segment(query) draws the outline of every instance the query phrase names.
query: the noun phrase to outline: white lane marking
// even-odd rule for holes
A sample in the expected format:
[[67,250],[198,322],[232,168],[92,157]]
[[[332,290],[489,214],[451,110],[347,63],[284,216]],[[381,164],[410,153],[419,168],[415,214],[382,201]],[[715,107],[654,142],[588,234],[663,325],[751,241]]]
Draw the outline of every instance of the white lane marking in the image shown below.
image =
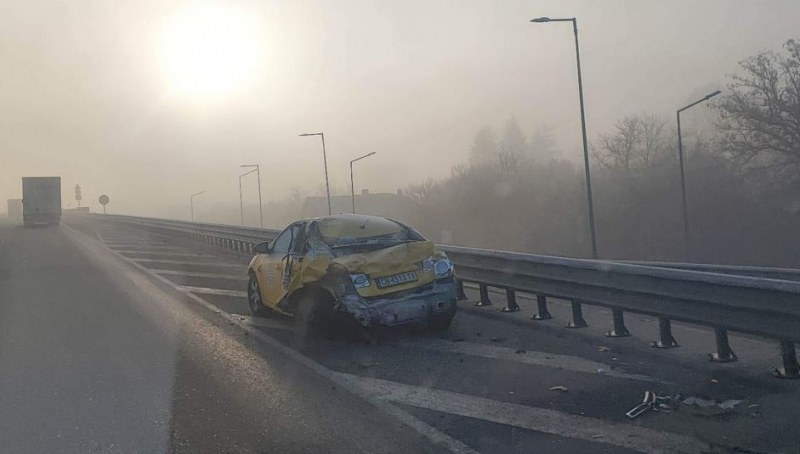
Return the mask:
[[156,252],[163,251],[186,251],[186,248],[179,247],[175,246],[154,244],[156,245],[149,244],[147,245],[110,245],[108,246],[118,252],[127,251],[152,251]]
[[124,257],[121,253],[111,250],[116,254],[142,265],[149,263],[157,263],[181,265],[192,266],[198,265],[207,266],[213,266],[237,268],[246,268],[247,264],[245,263],[224,263],[208,262],[186,261],[162,259],[143,259]]
[[147,245],[168,245],[169,243],[164,240],[133,239],[119,240],[111,240],[103,237],[103,242],[108,245],[112,246],[116,246],[125,245],[134,247],[138,246]]
[[598,369],[603,369],[602,374],[618,378],[667,384],[672,384],[657,378],[636,374],[630,374],[611,369],[612,365],[585,359],[580,357],[527,350],[523,353],[518,353],[510,348],[469,342],[457,342],[429,339],[423,341],[407,341],[396,343],[396,345],[448,353],[457,353],[486,358],[512,361],[537,366],[549,367],[595,375],[599,375]]
[[[319,363],[289,347],[262,331],[239,320],[239,316],[225,312],[202,298],[189,291],[183,289],[134,260],[127,258],[104,245],[108,252],[131,265],[154,280],[181,293],[188,299],[225,319],[294,361],[307,367],[319,375],[329,380],[338,386],[363,399],[388,415],[394,417],[406,426],[428,439],[434,444],[442,447],[454,453],[465,454],[480,454],[462,442],[438,430],[403,410],[383,400],[375,398],[364,392],[362,388],[351,385],[349,381],[341,379],[338,374]],[[74,234],[81,233],[68,226],[64,226]]]
[[182,290],[187,291],[194,293],[213,295],[229,296],[236,297],[241,297],[246,298],[248,294],[244,291],[218,289],[201,287],[187,286],[178,285],[178,288]]
[[677,452],[706,452],[709,446],[693,438],[628,424],[609,422],[594,418],[569,414],[553,410],[497,401],[475,396],[343,373],[335,373],[343,380],[348,382],[354,387],[362,388],[363,392],[375,398],[446,413],[488,421],[559,436],[589,441],[595,443],[600,442],[650,453]]
[[116,251],[127,256],[132,256],[129,258],[138,258],[134,256],[144,255],[160,257],[174,257],[178,258],[183,257],[203,258],[210,259],[215,259],[214,255],[206,254],[202,254],[186,252],[170,251]]
[[256,318],[249,316],[240,316],[240,322],[245,325],[251,326],[288,331],[295,331],[296,327],[292,324],[290,319],[283,320],[274,318]]
[[184,271],[180,270],[156,269],[150,269],[151,271],[161,275],[178,275],[190,277],[213,278],[246,281],[247,276],[243,274],[223,274],[219,273],[197,272]]

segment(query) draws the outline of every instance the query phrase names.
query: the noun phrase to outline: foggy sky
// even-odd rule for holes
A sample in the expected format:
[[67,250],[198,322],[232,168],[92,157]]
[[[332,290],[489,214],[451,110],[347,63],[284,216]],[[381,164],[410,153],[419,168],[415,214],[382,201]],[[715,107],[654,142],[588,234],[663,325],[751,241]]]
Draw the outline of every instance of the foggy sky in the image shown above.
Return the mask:
[[[357,187],[385,193],[424,179],[448,176],[453,165],[466,160],[475,131],[485,124],[498,128],[513,114],[528,134],[544,123],[551,127],[560,153],[571,159],[580,159],[580,137],[573,37],[568,23],[529,24],[533,16],[578,17],[589,137],[606,132],[620,116],[647,111],[673,117],[675,109],[715,88],[724,88],[725,75],[735,71],[738,61],[766,48],[776,50],[789,38],[799,38],[800,3],[795,0],[749,1],[463,1],[459,0],[349,1],[222,1],[256,19],[260,36],[251,84],[222,97],[188,96],[175,92],[165,73],[163,32],[175,15],[204,3],[158,0],[116,2],[7,0],[0,3],[0,199],[21,197],[20,176],[61,175],[66,207],[74,203],[70,187],[81,184],[85,202],[98,209],[97,198],[102,192],[111,196],[110,212],[187,218],[189,193],[205,190],[197,204],[238,204],[239,164],[261,163],[265,199],[285,196],[291,188],[318,194],[325,188],[319,139],[296,137],[303,132],[325,131],[332,185],[337,193],[349,191],[348,160],[375,150],[378,154],[357,164]],[[255,202],[255,179],[246,179],[246,201]]]

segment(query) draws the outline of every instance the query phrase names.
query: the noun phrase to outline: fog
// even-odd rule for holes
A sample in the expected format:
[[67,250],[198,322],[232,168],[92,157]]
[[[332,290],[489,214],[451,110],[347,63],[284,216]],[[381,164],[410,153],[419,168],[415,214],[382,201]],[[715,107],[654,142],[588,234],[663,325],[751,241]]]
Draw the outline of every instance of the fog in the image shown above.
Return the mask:
[[[142,0],[134,2],[5,1],[0,4],[0,129],[0,200],[20,197],[21,176],[61,175],[66,206],[75,206],[70,187],[81,184],[85,203],[98,211],[97,196],[110,195],[109,212],[184,218],[189,217],[189,193],[206,191],[195,199],[198,220],[238,222],[239,164],[261,164],[264,203],[282,203],[290,194],[319,195],[325,190],[321,151],[318,137],[298,137],[299,133],[324,131],[333,193],[346,194],[349,189],[349,160],[374,150],[378,154],[357,164],[357,191],[394,192],[432,178],[442,182],[456,165],[468,163],[475,133],[486,125],[500,132],[510,117],[516,119],[526,136],[545,130],[553,140],[547,157],[579,164],[582,158],[573,39],[568,23],[530,24],[535,16],[578,17],[588,130],[593,144],[622,117],[648,111],[672,120],[676,109],[716,88],[725,89],[727,75],[737,71],[738,62],[763,50],[779,51],[786,40],[796,36],[800,4],[793,0],[736,2],[722,1],[402,1],[183,2]],[[249,224],[257,219],[255,179],[245,176],[244,189]],[[709,109],[702,106],[683,115],[690,134]],[[202,28],[200,35],[180,35],[193,26]],[[574,203],[585,203],[578,189]]]

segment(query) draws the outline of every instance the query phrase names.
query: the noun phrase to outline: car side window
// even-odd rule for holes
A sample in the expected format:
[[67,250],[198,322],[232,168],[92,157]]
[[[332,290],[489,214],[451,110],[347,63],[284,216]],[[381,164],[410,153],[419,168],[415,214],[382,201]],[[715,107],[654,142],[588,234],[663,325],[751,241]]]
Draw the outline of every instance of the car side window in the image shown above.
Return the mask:
[[280,255],[287,255],[291,241],[292,237],[292,232],[295,226],[291,226],[286,229],[274,240],[273,245],[271,249],[271,254]]
[[292,254],[303,255],[306,251],[306,246],[305,223],[303,222],[293,225],[294,233],[294,239],[291,245],[291,250]]

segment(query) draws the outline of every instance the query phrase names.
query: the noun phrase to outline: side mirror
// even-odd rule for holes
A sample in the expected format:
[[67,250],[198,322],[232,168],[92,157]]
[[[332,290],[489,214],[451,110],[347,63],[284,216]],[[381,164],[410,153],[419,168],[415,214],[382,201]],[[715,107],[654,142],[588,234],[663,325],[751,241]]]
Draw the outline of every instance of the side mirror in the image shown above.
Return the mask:
[[260,254],[268,254],[270,250],[269,243],[270,242],[262,242],[257,244],[256,244],[253,249],[254,252]]

